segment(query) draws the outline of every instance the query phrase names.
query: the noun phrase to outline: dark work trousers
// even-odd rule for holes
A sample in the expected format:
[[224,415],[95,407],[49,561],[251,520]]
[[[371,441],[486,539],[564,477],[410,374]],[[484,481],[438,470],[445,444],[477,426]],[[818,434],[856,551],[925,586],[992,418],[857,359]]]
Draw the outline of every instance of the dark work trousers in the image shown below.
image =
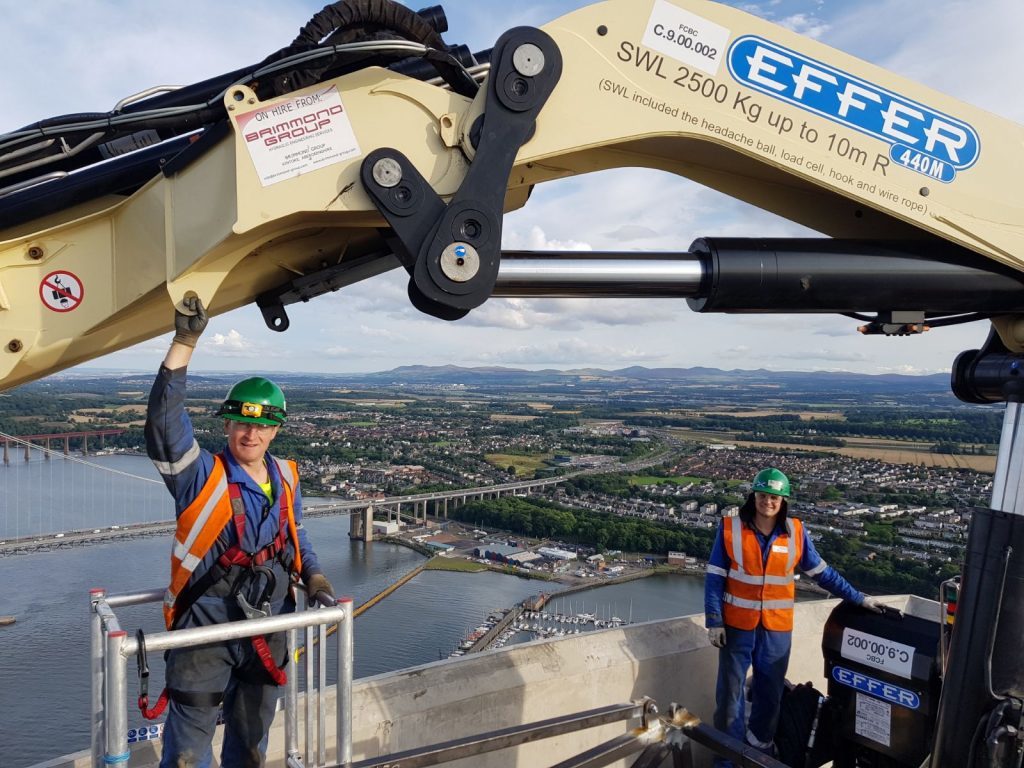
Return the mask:
[[[753,630],[741,630],[726,626],[726,645],[719,650],[719,663],[714,720],[715,728],[766,752],[770,753],[778,720],[782,695],[791,646],[791,632],[766,630],[760,625]],[[745,727],[745,703],[744,690],[747,673],[753,667],[751,691],[751,710],[749,720]],[[732,762],[721,758],[715,758],[715,768],[731,768]]]
[[[254,649],[250,637],[219,644],[170,650],[166,666],[166,682],[168,689],[184,695],[172,696],[163,733],[163,749],[160,768],[210,768],[212,757],[211,744],[221,706],[210,701],[211,694],[223,693],[224,733],[220,762],[221,768],[260,768],[264,763],[268,730],[273,720],[277,699],[284,689],[274,685]],[[288,658],[285,633],[277,633],[266,638],[274,659],[280,667]],[[189,694],[195,694],[194,700],[189,703]]]

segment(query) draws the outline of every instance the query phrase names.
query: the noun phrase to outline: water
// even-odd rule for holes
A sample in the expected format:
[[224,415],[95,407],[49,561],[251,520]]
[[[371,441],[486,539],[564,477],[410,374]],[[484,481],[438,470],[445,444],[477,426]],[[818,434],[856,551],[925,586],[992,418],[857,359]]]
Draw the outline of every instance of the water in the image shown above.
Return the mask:
[[38,450],[32,450],[30,462],[24,462],[22,449],[11,445],[9,466],[0,464],[0,540],[34,535],[174,519],[173,502],[154,466],[146,457],[133,455],[73,456],[67,459],[57,456],[45,461]]
[[[170,536],[151,537],[0,558],[0,614],[17,616],[17,623],[0,630],[0,768],[21,768],[89,746],[88,590],[103,586],[110,594],[159,588],[166,585]],[[487,572],[473,574],[425,571],[363,615],[355,623],[355,675],[363,677],[445,658],[487,615],[543,590],[553,592],[558,585]],[[0,468],[0,537],[64,530],[143,521],[172,517],[169,497],[163,487],[111,474],[112,480],[82,478],[81,488],[74,485],[79,469],[59,459]],[[306,526],[323,567],[339,595],[351,595],[359,605],[423,562],[422,556],[404,547],[377,542],[369,546],[349,540],[346,516],[307,518]],[[619,585],[606,585],[564,599],[577,609],[629,618],[630,608],[635,621],[701,612],[703,596],[700,578],[657,576]],[[126,630],[163,631],[158,605],[119,609],[118,616]],[[142,457],[108,456],[89,459],[124,471],[156,477],[151,464]],[[159,692],[163,681],[162,659],[150,657],[152,698]],[[43,479],[51,505],[64,498],[69,502],[57,510],[32,494]],[[129,664],[129,696],[137,696],[134,664]],[[141,718],[129,710],[129,726],[141,725]],[[120,502],[122,494],[137,502]]]

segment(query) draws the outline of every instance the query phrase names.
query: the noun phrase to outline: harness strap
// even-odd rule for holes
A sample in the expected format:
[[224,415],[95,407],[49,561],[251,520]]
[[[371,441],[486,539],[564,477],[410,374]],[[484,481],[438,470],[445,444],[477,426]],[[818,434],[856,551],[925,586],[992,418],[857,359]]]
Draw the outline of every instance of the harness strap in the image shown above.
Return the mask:
[[279,522],[279,529],[273,540],[266,546],[254,553],[247,553],[241,548],[244,541],[246,522],[246,515],[239,485],[235,483],[229,483],[228,488],[233,513],[232,518],[236,533],[237,543],[228,548],[218,559],[218,563],[226,568],[235,565],[246,567],[257,566],[277,557],[287,547],[287,507],[286,494],[280,493]]
[[170,699],[183,706],[204,707],[212,707],[219,706],[223,700],[223,692],[203,692],[183,691],[175,689],[166,689],[165,693],[169,695]]
[[189,583],[181,592],[176,601],[176,624],[192,605],[215,584],[227,577],[232,566],[248,567],[263,564],[276,558],[280,559],[286,570],[291,570],[293,559],[287,555],[288,533],[288,514],[286,494],[281,492],[279,514],[279,530],[273,541],[254,555],[249,555],[240,548],[244,538],[246,517],[240,487],[237,483],[227,483],[233,514],[232,520],[236,533],[237,543],[229,547],[200,578]]
[[140,695],[138,701],[138,707],[143,717],[148,720],[154,720],[162,715],[168,703],[171,692],[168,688],[164,688],[161,693],[156,704],[152,709],[148,707],[148,695]]
[[148,687],[149,672],[144,631],[140,628],[136,634],[138,645],[137,660],[140,694],[137,701],[138,707],[143,717],[149,720],[154,720],[162,714],[168,703],[168,689],[164,688],[159,697],[157,703],[153,708],[149,708]]
[[[279,524],[278,533],[270,544],[255,553],[247,554],[241,548],[245,536],[246,516],[240,489],[237,483],[229,483],[229,494],[233,513],[232,517],[237,537],[237,544],[231,547],[217,560],[221,566],[238,565],[251,568],[260,565],[274,558],[285,549],[287,542],[287,506],[285,493],[280,493]],[[252,637],[252,645],[264,668],[275,684],[281,687],[287,683],[287,677],[282,667],[278,668],[265,638],[261,635]]]
[[[187,613],[188,608],[211,587],[226,577],[233,566],[248,568],[259,566],[276,558],[287,550],[288,536],[288,514],[287,493],[281,492],[279,499],[279,526],[277,534],[270,543],[255,553],[247,553],[241,548],[245,540],[246,514],[239,483],[227,483],[237,541],[224,552],[204,575],[182,591],[177,600],[179,618]],[[164,689],[157,704],[152,710],[148,710],[148,696],[139,696],[139,706],[146,718],[153,719],[161,714],[166,706],[168,697],[178,703],[188,706],[215,706],[221,703],[223,693],[207,694]],[[252,641],[253,647],[267,673],[276,685],[283,686],[288,680],[283,668],[278,668],[264,636],[253,636]],[[287,570],[291,570],[292,562],[283,562]]]
[[252,644],[264,667],[267,672],[276,685],[283,686],[287,683],[287,676],[283,668],[278,668],[274,660],[270,649],[264,636],[254,636],[252,639]]

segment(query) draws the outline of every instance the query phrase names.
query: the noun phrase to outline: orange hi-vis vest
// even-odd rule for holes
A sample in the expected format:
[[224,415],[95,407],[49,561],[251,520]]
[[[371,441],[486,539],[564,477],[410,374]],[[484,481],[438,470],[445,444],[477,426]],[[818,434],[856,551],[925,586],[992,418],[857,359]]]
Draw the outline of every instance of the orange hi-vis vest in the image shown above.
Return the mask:
[[244,508],[240,498],[232,499],[232,495],[239,496],[236,488],[234,494],[227,480],[224,459],[215,454],[212,472],[197,496],[179,516],[171,557],[171,580],[164,597],[163,612],[167,628],[172,629],[182,607],[179,601],[195,571],[227,525],[234,519],[239,542],[224,554],[229,557],[225,564],[241,564],[250,559],[257,565],[276,555],[284,548],[286,535],[291,540],[295,554],[290,568],[297,574],[301,574],[301,558],[294,512],[294,498],[298,477],[296,462],[274,458],[279,470],[282,483],[280,510],[282,516],[279,534],[272,543],[259,552],[246,555],[239,549],[244,528]]
[[801,521],[787,517],[785,533],[780,533],[772,542],[765,561],[756,533],[737,516],[724,521],[724,547],[732,563],[726,578],[723,600],[723,620],[726,625],[743,630],[752,630],[760,624],[772,631],[791,631],[793,627],[793,611],[795,599],[795,569],[803,554],[803,531]]

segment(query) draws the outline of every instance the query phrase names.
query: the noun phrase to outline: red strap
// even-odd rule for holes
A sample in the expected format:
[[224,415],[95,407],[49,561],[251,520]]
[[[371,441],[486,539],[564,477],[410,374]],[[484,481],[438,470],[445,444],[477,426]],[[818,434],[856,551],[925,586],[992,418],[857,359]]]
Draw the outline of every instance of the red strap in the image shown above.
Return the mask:
[[253,646],[264,667],[276,685],[281,686],[285,685],[287,681],[287,676],[283,669],[277,667],[274,661],[268,644],[263,636],[254,636],[252,639]]
[[246,520],[240,487],[238,483],[229,483],[228,486],[232,507],[236,511],[232,518],[236,532],[237,542],[226,550],[219,559],[220,564],[225,567],[236,565],[246,567],[262,564],[277,557],[287,546],[287,502],[285,493],[280,493],[279,530],[272,542],[251,556],[241,549],[245,534]]
[[138,698],[138,706],[144,718],[148,720],[154,720],[162,715],[168,703],[169,697],[168,689],[164,688],[161,693],[155,706],[151,709],[148,708],[148,695],[143,695]]

